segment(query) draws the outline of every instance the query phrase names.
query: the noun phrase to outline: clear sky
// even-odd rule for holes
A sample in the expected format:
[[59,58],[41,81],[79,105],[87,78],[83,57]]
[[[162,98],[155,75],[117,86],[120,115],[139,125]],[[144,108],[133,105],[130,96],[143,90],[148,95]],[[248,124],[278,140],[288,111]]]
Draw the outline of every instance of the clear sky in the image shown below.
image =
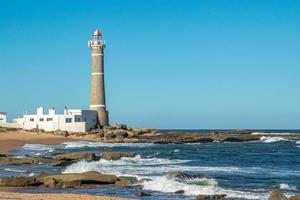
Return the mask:
[[300,1],[296,0],[180,0],[126,0],[88,1],[54,0],[48,1],[34,0],[0,0],[0,111],[7,111],[10,119],[19,116],[25,111],[32,113],[38,106],[55,107],[61,112],[65,105],[70,108],[88,108],[90,88],[91,58],[87,45],[93,31],[98,27],[102,30],[106,44],[105,67],[107,103],[111,122],[119,122],[138,127],[173,128],[280,128],[293,129],[300,128]]

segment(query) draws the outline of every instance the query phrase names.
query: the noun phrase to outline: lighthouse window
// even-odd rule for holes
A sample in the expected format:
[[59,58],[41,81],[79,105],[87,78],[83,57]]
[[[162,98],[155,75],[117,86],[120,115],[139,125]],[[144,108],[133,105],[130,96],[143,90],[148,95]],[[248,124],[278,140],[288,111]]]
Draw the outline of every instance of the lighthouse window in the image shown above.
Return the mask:
[[47,118],[47,121],[53,121],[53,119],[51,118]]
[[66,123],[71,123],[72,122],[72,118],[66,118]]
[[44,118],[40,118],[39,121],[42,121],[40,122],[44,121]]
[[30,118],[30,121],[33,122],[34,120],[34,118]]

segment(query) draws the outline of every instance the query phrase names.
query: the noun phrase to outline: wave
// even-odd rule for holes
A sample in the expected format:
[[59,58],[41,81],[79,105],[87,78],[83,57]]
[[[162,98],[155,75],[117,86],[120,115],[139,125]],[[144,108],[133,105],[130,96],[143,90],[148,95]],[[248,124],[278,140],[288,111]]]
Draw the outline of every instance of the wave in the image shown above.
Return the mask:
[[21,170],[8,168],[3,169],[6,171],[15,172],[23,173],[27,171],[25,170]]
[[284,183],[283,183],[279,185],[280,189],[287,190],[296,191],[297,190],[296,186],[292,186],[288,184]]
[[179,181],[174,179],[167,176],[157,176],[155,177],[150,177],[151,180],[143,182],[144,190],[149,190],[162,192],[167,193],[173,193],[179,190],[184,190],[186,195],[193,195],[191,196],[202,194],[209,195],[222,194],[226,194],[228,198],[259,199],[267,199],[268,195],[267,193],[261,194],[257,194],[249,192],[237,191],[222,188],[218,186],[216,180],[207,178],[196,178],[196,185],[194,179],[192,183]]
[[289,135],[298,134],[296,133],[282,132],[283,133],[279,132],[253,132],[250,134],[255,135]]
[[36,144],[26,144],[21,148],[25,150],[36,151],[44,151],[53,152],[55,150],[55,146],[54,145],[50,145]]
[[65,145],[65,149],[74,148],[90,147],[94,148],[92,147],[144,147],[153,145],[155,144],[149,143],[111,143],[95,142],[80,141],[76,142],[66,142],[62,144]]
[[266,143],[270,143],[282,141],[287,141],[289,140],[281,137],[273,137],[263,136],[259,139],[263,142]]
[[296,144],[300,144],[300,141],[296,141]]

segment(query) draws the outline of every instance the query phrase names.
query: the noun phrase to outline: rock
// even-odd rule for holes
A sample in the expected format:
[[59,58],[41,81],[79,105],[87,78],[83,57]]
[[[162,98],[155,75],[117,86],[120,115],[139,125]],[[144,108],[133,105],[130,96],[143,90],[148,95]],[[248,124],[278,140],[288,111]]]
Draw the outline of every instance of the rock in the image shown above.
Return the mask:
[[177,179],[183,180],[187,179],[202,178],[207,178],[207,176],[203,174],[191,175],[181,172],[169,172],[168,171],[167,176],[170,177]]
[[268,199],[269,200],[288,200],[288,199],[282,192],[278,191],[272,191]]
[[39,180],[34,177],[0,177],[0,187],[21,187],[34,186],[38,186],[42,184]]
[[180,195],[185,193],[185,191],[183,190],[179,190],[174,192],[176,193],[174,194]]
[[145,182],[153,180],[148,178],[143,178],[139,180],[138,180],[137,184],[140,185],[141,185]]
[[223,142],[243,142],[243,139],[238,137],[227,137],[223,139]]
[[9,157],[5,154],[0,154],[0,158],[3,157],[1,158],[5,157]]
[[224,198],[228,195],[222,194],[220,195],[198,195],[196,196],[196,200],[221,200],[226,199]]
[[300,200],[300,195],[294,195],[296,196],[292,196],[288,199],[291,200]]
[[127,130],[127,126],[123,124],[117,124],[119,123],[115,124],[111,127],[114,129],[120,129]]
[[46,164],[50,163],[53,160],[49,158],[37,157],[22,157],[24,158],[9,157],[5,156],[7,157],[0,157],[0,164],[11,164],[15,165],[26,164],[37,164],[41,163]]
[[115,185],[119,186],[120,187],[124,187],[131,186],[137,183],[137,178],[133,177],[120,176],[115,183]]
[[108,160],[117,160],[122,158],[123,157],[135,157],[136,155],[136,153],[132,152],[103,152],[101,156],[101,158]]
[[109,133],[105,133],[104,136],[105,139],[111,139],[116,138],[116,135],[110,132]]
[[55,157],[56,160],[61,160],[70,161],[79,160],[92,161],[99,160],[99,157],[97,156],[93,153],[78,153],[80,154],[74,153],[66,154],[62,153],[64,154],[56,154]]
[[60,160],[55,160],[50,163],[49,164],[53,166],[68,166],[72,164],[73,162],[72,161]]
[[42,176],[38,177],[38,180],[43,183],[45,184],[43,185],[47,187],[58,188],[68,188],[77,187],[84,184],[113,184],[117,181],[117,177],[114,175],[110,175],[102,174],[98,172],[87,172],[83,173],[74,173],[66,174],[52,175]]
[[135,194],[138,196],[152,196],[150,194],[143,191],[139,191]]

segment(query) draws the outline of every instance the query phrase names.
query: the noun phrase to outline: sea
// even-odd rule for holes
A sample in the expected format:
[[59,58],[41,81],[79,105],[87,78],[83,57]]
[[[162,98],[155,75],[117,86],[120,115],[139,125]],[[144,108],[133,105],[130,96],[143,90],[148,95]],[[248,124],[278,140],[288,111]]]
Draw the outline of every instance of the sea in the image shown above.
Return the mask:
[[[18,189],[23,192],[40,193],[74,193],[96,195],[107,195],[149,200],[166,199],[194,199],[197,194],[211,195],[218,194],[226,194],[228,199],[236,200],[251,199],[267,200],[269,195],[272,190],[278,189],[288,196],[300,194],[300,140],[284,139],[282,135],[299,134],[300,130],[252,130],[252,134],[262,135],[260,141],[250,142],[206,143],[176,144],[124,143],[109,143],[80,141],[63,143],[59,145],[26,144],[20,149],[9,152],[12,155],[21,157],[26,155],[35,156],[50,156],[56,153],[76,153],[93,152],[97,154],[107,151],[120,151],[137,152],[136,156],[132,158],[124,158],[115,161],[101,160],[92,162],[80,161],[66,167],[54,167],[46,165],[2,165],[0,169],[0,176],[31,176],[43,174],[72,173],[78,173],[90,171],[96,171],[107,174],[112,174],[120,176],[133,176],[139,179],[145,178],[149,179],[143,183],[143,191],[152,195],[143,197],[137,196],[137,187],[124,188],[113,186],[107,186],[73,189],[51,189],[38,187]],[[213,130],[162,130],[163,133],[168,132],[207,134]],[[186,179],[178,179],[167,175],[168,172],[184,172],[194,177]],[[173,194],[179,190],[185,190],[183,195]],[[270,137],[271,134],[276,134],[276,137]]]

